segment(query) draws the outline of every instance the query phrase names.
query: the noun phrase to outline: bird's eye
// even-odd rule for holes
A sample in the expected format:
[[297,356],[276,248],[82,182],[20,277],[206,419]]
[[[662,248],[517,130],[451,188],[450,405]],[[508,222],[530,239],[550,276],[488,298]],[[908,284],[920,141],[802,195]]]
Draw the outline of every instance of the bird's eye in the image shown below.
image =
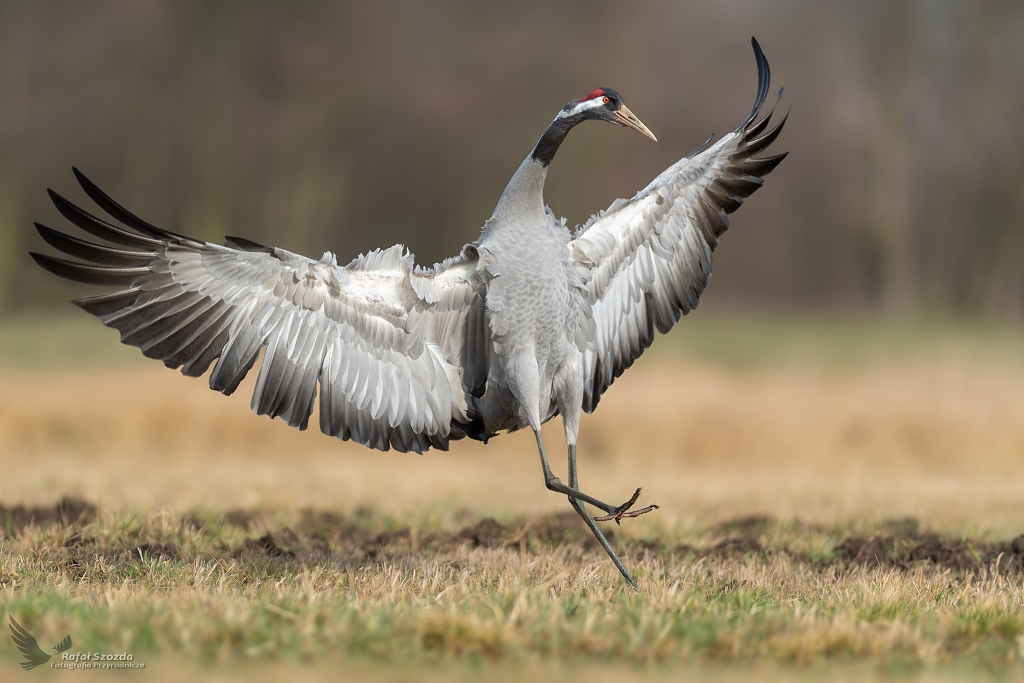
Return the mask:
[[604,98],[603,96],[603,103],[606,104],[610,103],[610,101],[611,101],[609,97],[605,96]]

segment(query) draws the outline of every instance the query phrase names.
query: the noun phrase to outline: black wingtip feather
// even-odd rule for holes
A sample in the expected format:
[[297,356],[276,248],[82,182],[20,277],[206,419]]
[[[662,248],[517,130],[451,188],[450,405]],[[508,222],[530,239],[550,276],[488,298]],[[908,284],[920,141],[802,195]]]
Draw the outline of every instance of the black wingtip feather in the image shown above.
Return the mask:
[[149,263],[156,256],[155,252],[142,253],[138,252],[132,252],[94,244],[52,229],[36,221],[34,225],[43,240],[61,252],[99,265],[119,267],[136,267]]
[[749,116],[744,123],[744,126],[752,122],[766,99],[770,85],[770,69],[768,61],[755,37],[752,37],[751,40],[758,69],[758,89],[755,103]]
[[757,122],[752,122],[740,128],[747,139],[751,139],[760,135],[768,126],[775,111],[771,110]]
[[183,238],[183,236],[157,227],[138,217],[123,207],[105,193],[94,183],[90,180],[77,168],[73,167],[72,169],[80,185],[87,195],[98,205],[111,216],[132,228],[152,237],[163,240],[174,238]]
[[108,268],[78,263],[34,252],[28,253],[40,267],[57,276],[74,281],[91,284],[123,286],[134,284],[136,279],[152,272],[147,268]]
[[758,177],[766,175],[772,171],[787,157],[789,152],[785,152],[771,157],[750,159],[742,164],[742,168],[747,172]]
[[755,155],[772,144],[779,135],[788,119],[788,111],[774,128],[773,128],[759,137],[749,140],[745,145],[744,149],[746,154]]
[[159,247],[163,245],[163,241],[134,233],[108,223],[90,214],[49,188],[47,193],[55,207],[63,217],[84,231],[106,241],[124,246],[136,248],[144,248]]

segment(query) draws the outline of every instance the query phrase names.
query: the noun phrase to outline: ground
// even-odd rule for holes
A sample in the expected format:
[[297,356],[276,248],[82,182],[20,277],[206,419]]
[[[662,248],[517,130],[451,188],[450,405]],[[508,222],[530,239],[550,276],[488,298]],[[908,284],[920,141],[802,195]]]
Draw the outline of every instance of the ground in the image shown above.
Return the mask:
[[[629,591],[560,497],[545,490],[530,434],[502,435],[489,444],[456,443],[450,453],[381,454],[255,416],[247,410],[251,380],[229,399],[115,344],[116,335],[83,316],[52,320],[20,318],[0,322],[0,618],[15,617],[46,648],[71,633],[74,652],[129,652],[148,668],[125,675],[150,678],[295,679],[410,680],[560,678],[572,673],[590,681],[682,678],[836,680],[890,678],[1024,680],[1024,338],[1019,329],[957,322],[691,316],[619,379],[581,429],[580,462],[582,487],[604,499],[626,498],[637,485],[661,510],[609,529],[641,587]],[[0,637],[0,679],[24,680],[12,640]],[[544,432],[551,454],[563,452],[557,420]],[[112,673],[86,670],[74,674],[101,680]]]

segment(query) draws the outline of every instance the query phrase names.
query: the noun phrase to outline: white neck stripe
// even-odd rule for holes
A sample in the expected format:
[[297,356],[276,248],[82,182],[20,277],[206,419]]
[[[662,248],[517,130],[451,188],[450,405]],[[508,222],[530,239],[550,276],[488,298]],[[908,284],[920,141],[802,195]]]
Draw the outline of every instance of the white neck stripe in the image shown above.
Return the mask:
[[594,98],[577,103],[575,106],[568,110],[562,109],[555,118],[563,118],[580,114],[584,111],[598,108],[604,106],[603,98],[599,96]]

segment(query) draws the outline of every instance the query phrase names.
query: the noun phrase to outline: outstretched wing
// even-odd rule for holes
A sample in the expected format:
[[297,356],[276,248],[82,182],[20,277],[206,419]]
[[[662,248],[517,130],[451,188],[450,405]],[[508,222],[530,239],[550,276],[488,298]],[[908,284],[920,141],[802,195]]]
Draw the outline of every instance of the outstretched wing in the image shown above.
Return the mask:
[[13,639],[18,649],[28,661],[20,663],[23,669],[29,670],[49,660],[51,656],[41,650],[37,643],[36,639],[30,634],[12,617],[9,617],[10,623],[9,627],[11,631]]
[[361,256],[342,268],[329,252],[318,261],[239,238],[228,238],[224,247],[158,229],[119,206],[76,169],[75,174],[86,193],[107,213],[130,229],[115,226],[90,214],[51,191],[50,195],[60,213],[80,228],[119,247],[97,245],[36,224],[41,235],[52,246],[87,263],[31,254],[40,266],[57,275],[80,282],[118,287],[117,291],[74,302],[121,332],[121,340],[189,376],[201,376],[216,359],[209,386],[230,395],[266,349],[250,405],[256,413],[282,417],[289,425],[305,429],[320,385],[320,428],[327,434],[383,450],[418,451],[447,447],[449,439],[473,434],[473,395],[486,375],[486,328],[475,247],[468,245],[461,255],[429,270],[417,269],[401,245]]
[[72,644],[72,637],[68,633],[53,649],[58,653],[64,652],[71,648]]
[[570,255],[585,280],[595,326],[593,341],[584,353],[585,391],[583,408],[591,413],[608,386],[652,343],[655,329],[665,334],[680,318],[694,308],[712,273],[712,252],[729,224],[727,214],[736,210],[745,199],[763,184],[762,177],[772,171],[787,154],[755,158],[778,137],[786,118],[765,133],[772,113],[755,123],[756,117],[767,96],[770,82],[769,65],[756,40],[752,40],[759,73],[759,87],[752,113],[738,128],[712,145],[707,144],[669,168],[631,200],[618,200],[584,226],[570,244]]

